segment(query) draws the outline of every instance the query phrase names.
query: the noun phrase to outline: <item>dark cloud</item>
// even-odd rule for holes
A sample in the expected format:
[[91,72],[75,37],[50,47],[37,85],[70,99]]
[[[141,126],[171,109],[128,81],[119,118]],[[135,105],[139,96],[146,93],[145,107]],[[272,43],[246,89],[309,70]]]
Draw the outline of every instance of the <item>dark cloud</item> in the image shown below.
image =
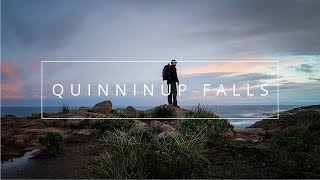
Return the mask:
[[320,81],[320,78],[307,78],[310,80]]
[[[268,1],[246,1],[203,1],[197,6],[202,6],[202,11],[197,13],[190,11],[190,18],[195,21],[194,26],[201,25],[208,27],[195,32],[183,34],[185,38],[191,38],[194,43],[204,43],[222,46],[225,45],[232,46],[231,51],[238,49],[248,51],[263,53],[315,54],[320,54],[320,39],[317,38],[320,30],[320,22],[317,17],[320,17],[320,1],[315,0],[307,1],[298,1],[286,0],[278,1],[274,0]],[[195,16],[191,16],[192,12]]]
[[2,11],[1,18],[4,29],[1,34],[4,44],[11,44],[14,40],[15,45],[19,45],[23,48],[33,48],[38,50],[44,48],[51,49],[64,47],[69,41],[79,30],[84,20],[84,16],[89,9],[89,4],[85,1],[78,2],[73,0],[68,1],[32,0],[25,1],[15,0],[5,0],[1,2],[2,6]]
[[299,66],[294,66],[294,68],[297,72],[312,73],[314,69],[313,70],[314,66],[306,64],[302,64]]

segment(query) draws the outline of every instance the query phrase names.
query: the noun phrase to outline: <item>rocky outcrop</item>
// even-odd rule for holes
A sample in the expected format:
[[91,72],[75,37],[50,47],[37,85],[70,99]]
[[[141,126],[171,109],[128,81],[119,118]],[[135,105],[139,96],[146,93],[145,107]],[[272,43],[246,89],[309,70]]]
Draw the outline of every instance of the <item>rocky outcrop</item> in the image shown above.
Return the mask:
[[111,114],[112,108],[112,102],[110,100],[106,100],[108,101],[105,101],[98,103],[92,108],[92,112],[104,114]]
[[128,107],[124,109],[122,108],[118,108],[112,111],[112,115],[113,115],[120,118],[138,118],[139,116],[138,110],[137,110],[133,107],[132,106],[128,106]]
[[129,106],[125,109],[127,114],[129,117],[137,117],[138,115],[138,111],[133,107],[131,106]]
[[[146,113],[150,115],[150,117],[154,118],[169,118],[173,119],[176,118],[180,118],[187,117],[191,112],[191,111],[186,109],[180,108],[175,107],[171,105],[168,105],[164,104],[151,109],[146,110]],[[163,121],[160,119],[159,119],[159,120]],[[166,120],[168,119],[164,119]]]

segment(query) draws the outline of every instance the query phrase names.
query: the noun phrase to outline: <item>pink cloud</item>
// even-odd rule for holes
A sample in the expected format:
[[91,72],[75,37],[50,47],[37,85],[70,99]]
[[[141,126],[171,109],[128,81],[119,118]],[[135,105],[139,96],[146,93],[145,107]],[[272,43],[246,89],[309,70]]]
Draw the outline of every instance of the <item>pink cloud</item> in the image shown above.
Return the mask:
[[2,61],[1,64],[1,77],[2,75],[1,84],[1,99],[21,99],[23,98],[22,85],[21,80],[19,77],[19,71],[17,67],[13,64],[7,61]]

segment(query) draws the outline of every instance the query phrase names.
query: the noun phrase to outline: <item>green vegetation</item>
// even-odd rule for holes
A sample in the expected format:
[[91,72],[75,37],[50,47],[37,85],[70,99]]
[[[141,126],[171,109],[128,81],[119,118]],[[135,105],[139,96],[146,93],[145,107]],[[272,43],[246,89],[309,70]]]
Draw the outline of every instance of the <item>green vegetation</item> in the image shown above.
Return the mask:
[[140,140],[150,142],[152,139],[154,135],[155,131],[154,129],[149,126],[143,126],[139,127],[135,127],[130,130],[130,135],[139,139]]
[[137,129],[130,132],[117,131],[115,132],[108,132],[105,137],[105,147],[100,155],[92,165],[91,161],[88,165],[95,178],[201,178],[210,177],[212,173],[210,163],[206,157],[206,151],[203,136],[199,135],[195,135],[191,138],[185,138],[181,136],[175,135],[170,136],[164,139],[160,139],[147,128],[140,129]]
[[[105,144],[99,156],[94,159],[93,162],[88,162],[87,166],[91,173],[91,177],[98,178],[213,178],[215,173],[214,169],[211,163],[208,159],[210,149],[214,148],[218,148],[225,144],[224,132],[232,126],[226,120],[218,119],[186,119],[177,121],[176,125],[179,133],[169,132],[164,136],[160,136],[154,129],[147,124],[135,127],[127,126],[128,120],[121,120],[117,119],[117,124],[112,120],[92,121],[98,125],[90,127],[100,128],[104,126],[109,128],[105,128],[104,138]],[[210,110],[199,106],[191,112],[189,117],[199,118],[218,117]],[[176,111],[167,106],[157,106],[152,114],[153,117],[162,117],[168,112],[168,117],[172,117]]]
[[102,133],[107,130],[111,131],[118,130],[126,130],[132,127],[133,124],[132,121],[124,119],[93,119],[91,120],[85,120],[81,121],[80,126],[83,127],[97,129]]
[[176,111],[174,107],[170,105],[161,105],[156,107],[155,107],[153,111],[151,113],[151,117],[154,118],[173,118],[177,116]]
[[58,154],[61,150],[60,145],[62,141],[62,135],[56,132],[48,132],[46,136],[44,137],[40,137],[39,140],[40,144],[44,146],[45,146],[44,152],[50,156],[54,156]]
[[290,127],[283,131],[275,135],[272,139],[272,148],[276,165],[279,167],[279,174],[284,177],[289,178],[313,178],[320,177],[320,122],[317,121],[306,126],[300,126],[302,127],[294,126]]
[[[320,178],[320,116],[317,110],[292,111],[282,114],[279,120],[264,120],[255,124],[254,127],[271,129],[263,139],[256,144],[228,139],[225,132],[234,128],[227,120],[219,118],[212,107],[204,107],[199,105],[191,110],[179,109],[172,106],[162,105],[148,111],[136,111],[135,113],[138,117],[157,118],[171,118],[169,119],[161,119],[162,122],[153,122],[149,119],[141,121],[131,120],[121,118],[132,117],[126,114],[126,110],[119,109],[105,116],[118,119],[101,119],[83,120],[80,124],[81,128],[97,129],[102,137],[99,141],[93,158],[86,161],[86,172],[89,178],[195,178]],[[51,153],[58,152],[55,143],[49,143],[50,139],[57,144],[59,138],[51,135],[40,141]],[[172,127],[169,131],[157,128],[165,124]],[[184,119],[170,119],[181,116],[188,117]]]

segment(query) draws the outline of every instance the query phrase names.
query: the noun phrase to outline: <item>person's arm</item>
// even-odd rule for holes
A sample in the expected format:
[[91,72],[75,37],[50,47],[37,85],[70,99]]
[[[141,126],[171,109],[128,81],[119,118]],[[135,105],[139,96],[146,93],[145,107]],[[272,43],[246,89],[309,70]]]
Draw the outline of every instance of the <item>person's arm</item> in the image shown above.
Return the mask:
[[177,74],[177,69],[175,72],[176,80],[179,86],[179,80]]

